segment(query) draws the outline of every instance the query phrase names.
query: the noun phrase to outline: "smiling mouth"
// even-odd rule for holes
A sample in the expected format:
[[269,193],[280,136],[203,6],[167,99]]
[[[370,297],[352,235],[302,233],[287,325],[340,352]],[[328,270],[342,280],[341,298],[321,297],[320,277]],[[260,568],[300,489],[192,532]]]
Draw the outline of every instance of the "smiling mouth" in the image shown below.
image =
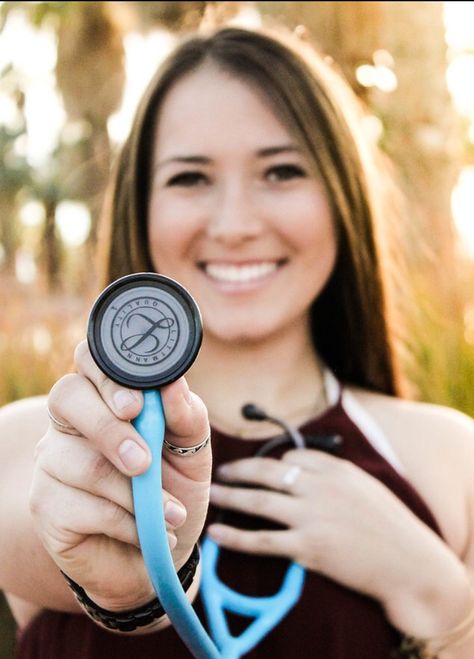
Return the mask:
[[286,263],[286,259],[237,264],[235,263],[211,263],[205,262],[199,263],[199,266],[209,277],[217,282],[235,284],[256,282],[267,277],[275,272]]

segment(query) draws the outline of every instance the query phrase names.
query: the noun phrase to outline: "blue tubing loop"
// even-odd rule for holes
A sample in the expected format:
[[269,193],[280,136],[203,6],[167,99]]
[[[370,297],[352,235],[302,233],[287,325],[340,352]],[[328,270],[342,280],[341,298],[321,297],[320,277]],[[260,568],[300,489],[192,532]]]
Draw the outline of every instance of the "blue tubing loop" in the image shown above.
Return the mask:
[[[237,659],[251,650],[279,623],[300,598],[304,584],[305,570],[301,565],[293,562],[287,569],[280,590],[272,596],[262,597],[246,596],[231,589],[220,580],[217,573],[220,547],[207,536],[203,543],[201,552],[202,562],[201,592],[211,633],[223,657],[227,659]],[[254,619],[239,636],[233,636],[230,632],[225,613],[227,611]]]

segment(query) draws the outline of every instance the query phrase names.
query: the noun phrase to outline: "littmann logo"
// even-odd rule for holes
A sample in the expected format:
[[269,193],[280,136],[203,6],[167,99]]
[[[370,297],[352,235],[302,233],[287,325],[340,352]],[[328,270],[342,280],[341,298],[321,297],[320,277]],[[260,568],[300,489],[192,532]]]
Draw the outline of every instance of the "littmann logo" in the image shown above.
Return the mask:
[[133,364],[152,365],[164,361],[173,351],[178,341],[178,323],[175,315],[167,304],[150,296],[132,299],[118,309],[113,307],[116,312],[112,327],[112,340],[115,347],[122,357]]

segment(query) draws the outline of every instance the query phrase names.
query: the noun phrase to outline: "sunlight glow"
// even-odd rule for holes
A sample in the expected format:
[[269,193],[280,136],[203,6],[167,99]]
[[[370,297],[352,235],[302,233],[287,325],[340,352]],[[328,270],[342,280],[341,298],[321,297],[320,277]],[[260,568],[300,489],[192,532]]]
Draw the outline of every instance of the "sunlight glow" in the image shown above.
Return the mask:
[[262,17],[257,8],[250,3],[241,3],[241,6],[236,16],[229,20],[228,23],[237,27],[250,28],[248,29],[259,28],[262,24]]
[[63,201],[56,207],[55,222],[57,228],[64,243],[70,247],[78,247],[85,242],[89,234],[91,226],[91,219],[89,210],[86,205],[80,202],[72,201]]
[[47,326],[40,325],[36,325],[32,330],[31,338],[33,347],[37,354],[45,355],[50,352],[53,347],[53,339],[50,331]]
[[34,255],[31,250],[21,249],[16,252],[15,265],[15,272],[17,280],[21,283],[26,284],[30,284],[35,281],[38,273]]
[[468,54],[457,56],[450,64],[447,69],[446,76],[448,88],[453,98],[457,110],[463,115],[467,117],[474,116],[474,85],[472,81],[474,81],[474,55]]
[[[465,2],[452,1],[443,3],[446,42],[449,46],[448,57],[449,62],[446,73],[446,81],[455,106],[459,113],[471,121],[467,132],[466,139],[474,144],[474,87],[472,82],[474,78],[474,56],[471,52],[474,48],[474,2]],[[462,255],[469,258],[474,259],[474,166],[470,165],[463,168],[451,196],[451,207],[455,226],[459,237],[459,250]],[[471,327],[470,333],[471,339],[473,335]]]
[[177,39],[171,34],[161,30],[155,30],[143,35],[134,32],[126,34],[124,38],[124,43],[126,67],[126,81],[123,100],[119,111],[109,117],[107,127],[111,140],[118,144],[122,143],[126,138],[132,122],[136,107],[140,97],[158,66],[172,48]]
[[23,204],[19,212],[19,218],[21,223],[25,226],[32,227],[37,226],[43,223],[45,219],[45,209],[43,204],[38,200],[34,200],[32,199]]
[[446,28],[446,41],[449,46],[458,50],[469,50],[474,48],[474,3],[470,1],[449,1],[444,3],[444,16]]
[[462,171],[456,185],[453,190],[451,202],[455,225],[460,237],[460,247],[462,252],[467,256],[474,257],[474,197],[473,193],[474,187],[474,166],[467,166]]
[[[56,38],[52,29],[45,26],[38,30],[29,24],[21,12],[11,11],[2,32],[2,48],[0,52],[0,70],[11,64],[19,76],[22,87],[26,89],[25,110],[28,137],[25,150],[25,155],[31,167],[37,167],[45,163],[54,150],[58,142],[61,129],[65,121],[65,114],[61,100],[55,88]],[[6,116],[8,125],[15,120],[13,116]],[[1,110],[11,114],[11,110]]]
[[397,87],[398,83],[397,78],[394,72],[386,66],[364,64],[356,68],[356,78],[360,84],[366,87],[376,87],[386,93],[393,92]]

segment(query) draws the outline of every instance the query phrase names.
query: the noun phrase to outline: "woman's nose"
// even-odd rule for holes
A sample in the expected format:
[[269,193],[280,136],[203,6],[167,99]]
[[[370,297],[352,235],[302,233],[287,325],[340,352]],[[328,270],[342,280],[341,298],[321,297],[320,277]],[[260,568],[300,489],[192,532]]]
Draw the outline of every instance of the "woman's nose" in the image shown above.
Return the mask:
[[215,202],[209,217],[208,230],[208,235],[215,240],[228,244],[237,244],[257,237],[263,231],[263,224],[259,215],[255,201],[251,192],[244,184],[235,184],[223,185],[216,193]]

